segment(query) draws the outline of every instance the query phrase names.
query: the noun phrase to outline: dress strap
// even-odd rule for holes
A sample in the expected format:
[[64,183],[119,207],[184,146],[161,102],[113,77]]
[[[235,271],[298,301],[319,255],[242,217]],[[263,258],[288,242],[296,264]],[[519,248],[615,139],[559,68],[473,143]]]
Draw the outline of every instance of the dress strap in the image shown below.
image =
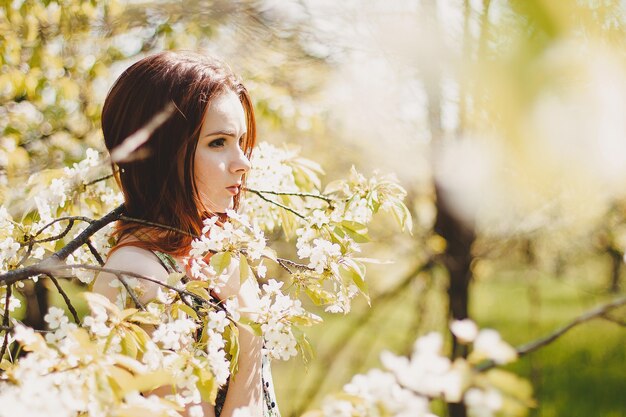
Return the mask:
[[181,272],[179,268],[177,263],[171,255],[158,251],[153,250],[152,252],[157,256],[160,262],[169,274],[176,272],[180,273]]

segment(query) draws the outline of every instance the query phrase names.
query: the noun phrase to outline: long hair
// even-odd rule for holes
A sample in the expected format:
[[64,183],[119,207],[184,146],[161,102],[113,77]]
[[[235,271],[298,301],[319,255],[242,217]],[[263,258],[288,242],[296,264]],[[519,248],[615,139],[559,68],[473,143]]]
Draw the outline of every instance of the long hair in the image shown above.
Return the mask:
[[[123,193],[126,216],[164,225],[181,230],[185,233],[147,226],[136,222],[120,220],[115,224],[114,235],[119,239],[131,233],[141,241],[128,244],[181,256],[188,252],[193,236],[201,233],[203,220],[212,214],[202,205],[194,177],[194,158],[201,126],[209,103],[222,92],[230,90],[239,97],[246,117],[247,134],[242,145],[245,154],[249,159],[256,140],[256,125],[252,103],[246,88],[227,66],[215,59],[191,52],[162,52],[139,60],[122,73],[112,87],[104,103],[102,114],[102,129],[107,149],[111,152],[127,138],[142,128],[168,105],[172,104],[175,109],[169,118],[152,132],[148,140],[134,152],[139,157],[128,162],[119,162],[114,169],[116,180]],[[234,208],[238,208],[239,198],[238,194],[234,200]]]

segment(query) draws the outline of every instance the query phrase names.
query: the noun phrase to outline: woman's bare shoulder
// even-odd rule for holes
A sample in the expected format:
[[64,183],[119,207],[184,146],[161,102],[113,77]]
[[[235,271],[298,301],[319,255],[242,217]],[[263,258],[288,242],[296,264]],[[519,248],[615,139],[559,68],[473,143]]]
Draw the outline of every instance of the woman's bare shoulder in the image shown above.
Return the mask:
[[[114,251],[108,258],[103,268],[123,272],[127,272],[155,279],[161,281],[166,281],[168,273],[155,254],[149,250],[133,246],[124,246]],[[112,286],[110,284],[118,279],[114,273],[102,271],[97,277],[94,284],[93,291],[104,295],[113,301],[117,296],[117,290],[116,285]],[[142,301],[154,298],[158,284],[140,278],[136,278],[139,283]]]

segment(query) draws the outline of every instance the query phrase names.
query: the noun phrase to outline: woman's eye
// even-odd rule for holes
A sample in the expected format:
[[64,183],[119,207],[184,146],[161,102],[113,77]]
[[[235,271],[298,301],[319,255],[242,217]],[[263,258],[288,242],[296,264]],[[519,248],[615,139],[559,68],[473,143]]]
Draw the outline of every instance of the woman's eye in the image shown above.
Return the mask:
[[209,147],[214,148],[218,148],[224,146],[225,143],[225,139],[223,138],[217,138],[219,139],[215,139],[209,142]]

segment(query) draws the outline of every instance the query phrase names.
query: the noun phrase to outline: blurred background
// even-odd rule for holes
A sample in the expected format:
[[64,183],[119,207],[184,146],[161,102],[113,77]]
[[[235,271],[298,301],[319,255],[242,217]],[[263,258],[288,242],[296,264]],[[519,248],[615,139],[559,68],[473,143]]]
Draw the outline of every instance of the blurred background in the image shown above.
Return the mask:
[[[471,317],[482,327],[495,328],[514,346],[530,341],[566,323],[589,308],[625,292],[624,259],[626,235],[626,3],[618,0],[390,0],[140,1],[16,0],[0,2],[0,202],[16,213],[27,209],[19,188],[33,173],[62,168],[83,158],[88,146],[104,150],[98,117],[109,86],[124,68],[146,54],[166,49],[191,49],[222,57],[242,76],[255,101],[261,140],[294,147],[326,168],[325,182],[346,176],[352,164],[365,174],[394,172],[409,194],[407,202],[414,216],[413,235],[404,235],[381,220],[370,233],[377,242],[364,245],[365,256],[394,261],[368,268],[371,308],[361,299],[347,317],[322,314],[326,322],[309,332],[317,357],[306,366],[300,359],[273,364],[282,415],[295,416],[317,406],[325,394],[339,390],[354,374],[379,365],[378,355],[383,348],[407,355],[416,337],[432,330],[445,331],[450,320]],[[626,337],[625,310],[579,327],[540,351],[520,360],[510,368],[532,382],[536,403],[530,416],[623,416],[626,412]],[[22,304],[24,319],[36,327],[48,305],[63,305],[54,291],[43,297],[35,284]],[[448,341],[453,356],[464,355],[463,348]]]

